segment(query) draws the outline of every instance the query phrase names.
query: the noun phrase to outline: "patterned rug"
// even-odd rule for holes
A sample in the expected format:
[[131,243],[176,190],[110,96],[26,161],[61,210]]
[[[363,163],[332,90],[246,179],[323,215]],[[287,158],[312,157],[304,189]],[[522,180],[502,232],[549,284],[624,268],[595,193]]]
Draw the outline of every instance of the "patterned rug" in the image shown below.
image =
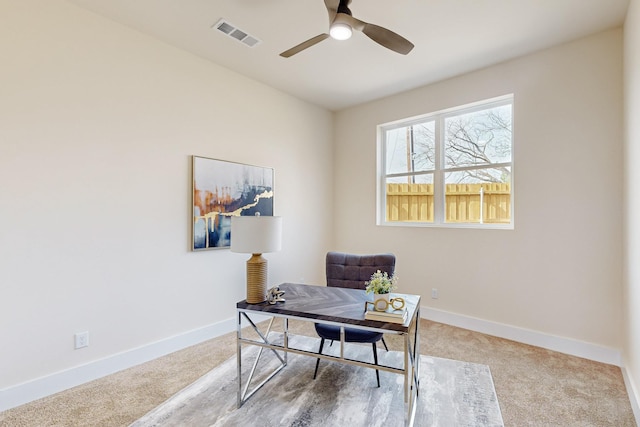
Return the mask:
[[[401,375],[380,371],[381,388],[376,387],[375,370],[321,360],[317,380],[312,380],[316,359],[304,356],[289,354],[287,366],[238,409],[236,405],[237,393],[237,372],[236,357],[231,358],[132,424],[131,427],[171,426],[246,426],[337,427],[382,426],[404,426],[403,379]],[[436,426],[504,426],[488,366],[432,357],[422,355],[420,371],[420,386],[414,427]],[[373,362],[371,345],[345,344],[345,357]],[[270,350],[265,349],[253,383],[259,385],[261,372],[265,377],[277,365],[276,358]],[[293,335],[288,342],[291,347],[317,351],[319,339]],[[402,366],[403,353],[378,349],[379,363],[391,366]],[[243,379],[247,376],[258,350],[255,346],[243,346]],[[338,355],[340,346],[335,344],[322,353]]]

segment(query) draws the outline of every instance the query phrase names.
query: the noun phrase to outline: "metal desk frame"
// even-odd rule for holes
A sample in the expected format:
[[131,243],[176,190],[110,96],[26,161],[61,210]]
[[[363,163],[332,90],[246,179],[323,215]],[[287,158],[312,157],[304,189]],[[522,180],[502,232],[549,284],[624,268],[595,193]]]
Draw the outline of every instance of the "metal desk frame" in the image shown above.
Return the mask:
[[[366,326],[307,317],[245,308],[237,308],[238,315],[237,332],[237,368],[238,382],[237,407],[239,408],[263,386],[287,365],[287,357],[288,353],[298,354],[315,358],[380,370],[403,375],[404,385],[405,426],[412,426],[414,422],[419,385],[420,353],[419,354],[420,342],[419,330],[420,308],[419,302],[406,326],[400,331],[381,328],[387,323],[369,320],[365,321]],[[401,368],[364,362],[344,357],[345,327],[355,329],[401,335],[404,337],[404,362]],[[340,328],[340,356],[335,356],[320,354],[305,350],[289,347],[289,319],[314,322],[336,326]],[[251,383],[264,349],[270,349],[280,361],[280,365],[268,375],[265,379],[250,390]],[[242,379],[242,345],[251,345],[260,347],[258,354],[254,362],[244,387]],[[269,340],[269,334],[276,318],[283,318],[283,345],[277,344]],[[271,316],[266,332],[262,333],[250,317],[251,313],[266,316]],[[258,335],[262,341],[242,337],[242,329],[243,317]]]

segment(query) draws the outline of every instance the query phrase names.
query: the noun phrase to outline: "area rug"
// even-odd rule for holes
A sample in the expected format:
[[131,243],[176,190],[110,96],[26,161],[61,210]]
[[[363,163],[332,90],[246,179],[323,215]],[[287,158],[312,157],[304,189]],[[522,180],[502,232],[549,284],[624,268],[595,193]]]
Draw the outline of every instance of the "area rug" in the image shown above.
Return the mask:
[[[380,371],[381,388],[376,387],[375,370],[321,360],[317,380],[312,380],[316,359],[304,356],[289,354],[287,366],[238,409],[237,404],[237,364],[234,356],[132,424],[131,427],[174,426],[238,426],[343,427],[404,426],[403,376],[397,374]],[[433,426],[451,427],[470,426],[504,426],[489,366],[422,355],[420,370],[420,388],[414,425],[422,427]],[[371,345],[346,344],[344,357],[373,362]],[[257,369],[263,376],[254,379],[255,385],[277,365],[277,360],[270,350],[265,350]],[[379,364],[402,367],[403,353],[379,349]],[[288,342],[291,347],[316,351],[319,340],[301,336],[292,336]],[[247,376],[258,351],[255,346],[243,346],[243,379]],[[339,354],[339,344],[325,347],[325,354]],[[269,336],[276,341],[281,338]]]

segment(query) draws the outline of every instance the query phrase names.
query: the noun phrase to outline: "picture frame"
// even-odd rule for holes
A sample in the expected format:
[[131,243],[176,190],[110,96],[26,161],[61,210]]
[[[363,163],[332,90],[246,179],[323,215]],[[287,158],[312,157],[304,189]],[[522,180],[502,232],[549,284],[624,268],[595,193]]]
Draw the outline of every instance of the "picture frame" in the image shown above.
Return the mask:
[[193,155],[192,162],[192,251],[229,248],[231,243],[230,229],[232,216],[262,215],[267,216],[273,216],[274,169],[270,168],[198,156]]

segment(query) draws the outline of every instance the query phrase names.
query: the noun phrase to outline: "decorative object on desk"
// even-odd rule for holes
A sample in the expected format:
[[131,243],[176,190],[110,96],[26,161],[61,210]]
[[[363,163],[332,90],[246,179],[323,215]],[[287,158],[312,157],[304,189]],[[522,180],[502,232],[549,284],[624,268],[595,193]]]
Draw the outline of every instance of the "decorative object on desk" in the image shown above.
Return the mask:
[[397,288],[397,281],[398,279],[396,275],[389,276],[387,272],[382,272],[379,270],[372,274],[369,281],[365,282],[366,288],[365,287],[367,293],[374,292],[374,305],[377,305],[380,300],[381,304],[386,302],[385,309],[390,304],[390,292]]
[[397,311],[402,310],[405,306],[405,300],[400,297],[396,297],[389,300],[383,299],[378,299],[373,302],[369,301],[365,302],[365,312],[370,308],[376,311],[383,312],[387,311],[390,306],[393,311]]
[[366,293],[374,293],[378,299],[386,294],[386,298],[388,301],[388,295],[391,291],[396,289],[397,285],[398,277],[395,275],[389,276],[387,272],[382,272],[378,270],[372,274],[370,280],[365,282],[366,288]]
[[252,216],[258,213],[264,216],[273,216],[273,199],[274,169],[249,165],[202,157],[192,156],[192,250],[228,248],[231,240],[230,231],[231,218],[235,216]]
[[285,291],[281,291],[278,286],[277,286],[270,288],[267,294],[267,301],[272,305],[276,304],[278,302],[285,302],[286,300],[281,296],[285,294]]
[[403,324],[407,318],[407,310],[405,307],[405,303],[404,299],[400,297],[392,298],[390,303],[384,300],[380,299],[373,302],[369,301],[365,302],[365,320],[372,320]]
[[231,228],[232,239],[231,244],[231,251],[241,253],[252,253],[251,258],[246,262],[247,302],[252,304],[264,302],[266,298],[268,272],[267,267],[267,261],[262,255],[263,253],[274,252],[281,250],[282,217],[272,216],[256,216],[244,216],[232,217]]
[[379,300],[381,304],[385,306],[389,304],[390,302],[390,293],[384,293],[382,294],[378,293],[374,293],[374,306]]
[[407,319],[407,313],[406,308],[402,310],[392,310],[382,311],[368,310],[365,314],[365,320],[373,320],[391,323],[403,324]]

